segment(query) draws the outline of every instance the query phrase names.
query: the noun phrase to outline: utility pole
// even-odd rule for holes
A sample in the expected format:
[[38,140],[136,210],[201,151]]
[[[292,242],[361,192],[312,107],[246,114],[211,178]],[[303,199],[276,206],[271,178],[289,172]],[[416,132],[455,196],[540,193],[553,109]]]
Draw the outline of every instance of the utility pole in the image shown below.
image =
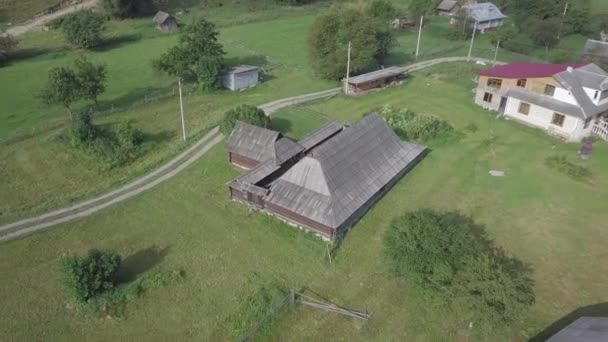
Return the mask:
[[421,36],[423,23],[424,17],[425,16],[421,16],[420,22],[419,31],[418,37],[416,50],[415,57],[416,61],[418,59],[420,43],[421,41]]
[[558,40],[561,39],[561,35],[563,27],[564,20],[567,13],[568,12],[569,4],[570,3],[566,2],[565,5],[562,17],[560,24],[559,30],[557,36]]
[[496,48],[494,58],[493,64],[496,65],[497,61],[498,54],[500,46],[500,40],[497,40]]
[[348,86],[350,70],[351,56],[351,43],[349,40],[348,46],[347,65],[347,69],[344,87],[344,91],[345,95],[348,95],[349,91],[349,86]]
[[182,126],[183,140],[186,141],[186,134],[184,117],[183,102],[182,96],[181,79],[182,78],[178,77],[178,81],[179,95],[180,102],[181,120]]
[[475,37],[477,29],[477,22],[475,22],[474,29],[472,35],[471,41],[468,54],[468,60],[470,60],[471,59],[474,42]]

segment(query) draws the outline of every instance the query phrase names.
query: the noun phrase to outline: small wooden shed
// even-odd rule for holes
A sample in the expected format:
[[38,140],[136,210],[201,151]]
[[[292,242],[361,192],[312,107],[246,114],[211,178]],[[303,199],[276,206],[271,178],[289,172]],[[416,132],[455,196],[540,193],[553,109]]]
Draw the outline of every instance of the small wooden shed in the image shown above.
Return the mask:
[[440,16],[451,16],[457,13],[460,9],[461,8],[459,4],[456,0],[443,0],[437,7],[437,14]]
[[176,32],[178,29],[177,20],[171,15],[163,11],[158,11],[154,17],[152,21],[156,24],[156,28],[164,32]]
[[392,84],[400,83],[403,78],[407,75],[407,69],[403,67],[391,67],[387,68],[364,74],[349,78],[347,88],[348,86],[348,94],[353,95],[364,94],[372,90],[382,88]]
[[259,80],[259,67],[255,66],[247,65],[239,65],[241,66],[234,67],[228,70],[223,76],[221,80],[222,86],[231,90],[235,91],[254,87],[258,84]]

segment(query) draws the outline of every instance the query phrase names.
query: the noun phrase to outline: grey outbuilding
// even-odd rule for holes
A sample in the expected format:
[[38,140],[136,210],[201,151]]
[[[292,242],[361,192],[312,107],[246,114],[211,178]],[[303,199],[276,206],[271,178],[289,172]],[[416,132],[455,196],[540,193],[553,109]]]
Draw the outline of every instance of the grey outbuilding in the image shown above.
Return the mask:
[[222,76],[221,81],[222,86],[229,89],[234,91],[246,89],[254,87],[259,83],[259,67],[255,66],[247,65],[239,65],[239,66],[231,68]]
[[154,17],[152,21],[156,24],[156,28],[164,32],[175,32],[178,30],[178,26],[176,18],[169,14],[163,11],[158,11]]

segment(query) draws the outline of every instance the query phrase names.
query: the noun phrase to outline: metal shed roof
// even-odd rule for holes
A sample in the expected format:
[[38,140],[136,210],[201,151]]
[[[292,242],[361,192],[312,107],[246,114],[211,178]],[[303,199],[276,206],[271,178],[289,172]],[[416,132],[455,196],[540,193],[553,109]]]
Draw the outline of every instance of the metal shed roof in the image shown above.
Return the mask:
[[583,54],[586,55],[600,57],[608,59],[608,42],[604,42],[596,40],[594,40],[588,39],[585,45]]
[[234,67],[230,68],[227,72],[227,74],[238,74],[255,70],[257,70],[260,68],[256,66],[246,65],[241,65]]
[[315,149],[272,183],[267,201],[335,229],[339,227],[398,174],[404,170],[422,154],[425,148],[419,145],[401,141],[376,112],[368,115],[352,126],[348,127]]
[[387,68],[368,73],[349,78],[348,84],[358,85],[367,83],[396,76],[402,74],[407,74],[407,68],[403,67],[390,67]]
[[165,22],[171,15],[163,11],[158,11],[154,17],[152,21],[159,25]]
[[608,341],[608,318],[604,317],[581,317],[569,325],[547,340],[547,342],[603,342]]
[[455,0],[443,0],[437,7],[438,10],[445,11],[450,11],[459,3]]
[[465,7],[467,11],[468,15],[478,22],[484,22],[494,20],[499,20],[507,18],[507,16],[503,14],[497,6],[489,2],[480,3],[469,5]]

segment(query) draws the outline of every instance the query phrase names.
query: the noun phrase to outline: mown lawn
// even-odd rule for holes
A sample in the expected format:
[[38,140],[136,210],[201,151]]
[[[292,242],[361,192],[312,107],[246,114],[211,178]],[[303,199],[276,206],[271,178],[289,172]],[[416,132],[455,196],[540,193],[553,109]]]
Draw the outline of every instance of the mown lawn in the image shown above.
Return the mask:
[[[281,317],[264,337],[275,340],[450,340],[525,341],[574,309],[606,301],[604,286],[607,280],[605,247],[608,237],[603,231],[607,217],[602,199],[608,198],[607,182],[602,176],[608,169],[608,145],[599,142],[588,165],[594,175],[587,182],[577,182],[544,166],[544,158],[561,152],[576,162],[577,145],[563,144],[532,129],[499,119],[472,104],[472,82],[461,82],[471,71],[471,66],[453,65],[416,73],[406,85],[359,98],[338,98],[276,113],[274,125],[297,137],[331,118],[354,121],[369,112],[386,104],[444,117],[465,135],[460,140],[431,144],[431,153],[361,220],[346,237],[331,265],[324,261],[323,248],[287,226],[228,201],[225,183],[239,173],[227,164],[223,146],[218,146],[181,175],[146,193],[92,217],[20,240],[0,245],[0,273],[12,275],[0,278],[0,316],[4,317],[0,333],[15,340],[62,339],[112,340],[136,339],[228,340],[229,316],[238,311],[237,298],[253,286],[248,279],[273,280],[289,288],[303,288],[337,304],[370,312],[374,317],[367,323],[306,308],[298,308]],[[459,318],[463,314],[412,292],[406,280],[389,276],[382,260],[382,237],[390,221],[402,212],[423,207],[461,211],[485,226],[490,237],[515,256],[531,264],[535,271],[537,304],[510,327],[482,331]],[[69,252],[85,253],[90,248],[114,248],[126,257],[154,246],[167,249],[167,255],[151,268],[186,271],[185,281],[152,291],[128,306],[125,318],[95,318],[76,313],[60,286],[56,267],[60,256]],[[506,178],[492,178],[487,174],[490,169],[506,170]],[[463,129],[474,124],[478,131]]]
[[[95,120],[101,124],[111,125],[123,119],[133,119],[135,123],[146,135],[145,154],[126,167],[104,170],[94,161],[75,151],[57,138],[68,128],[67,114],[63,108],[42,106],[34,97],[46,77],[45,70],[53,66],[69,63],[79,54],[64,48],[59,32],[47,32],[29,36],[23,47],[26,51],[37,46],[44,51],[41,55],[20,61],[0,70],[0,77],[8,76],[12,82],[3,82],[1,88],[5,88],[0,97],[0,113],[1,131],[9,136],[0,147],[0,176],[6,180],[0,187],[0,222],[7,222],[20,217],[62,206],[68,203],[106,190],[144,173],[187,146],[181,142],[179,111],[175,80],[167,76],[156,73],[152,68],[151,61],[176,42],[177,35],[160,35],[139,19],[118,23],[111,28],[109,35],[119,41],[124,37],[131,37],[107,50],[86,53],[92,60],[106,64],[108,69],[108,92],[100,98],[100,106],[105,109],[127,107],[126,111],[99,117]],[[250,30],[266,31],[258,41],[273,41],[285,34],[283,29],[273,33],[271,27],[287,27],[288,20],[284,19],[231,27],[221,34],[227,54],[227,64],[249,63],[262,66],[267,73],[261,86],[248,91],[235,93],[221,91],[205,94],[189,88],[185,93],[185,115],[188,136],[193,140],[216,123],[227,109],[245,103],[257,105],[281,98],[335,87],[334,83],[316,79],[294,64],[282,63],[284,47],[267,47],[264,55],[248,46]],[[291,21],[306,24],[310,17],[295,17]],[[304,42],[294,39],[292,45],[304,50]],[[81,110],[86,105],[82,104],[76,107]],[[33,134],[22,134],[32,129]]]

